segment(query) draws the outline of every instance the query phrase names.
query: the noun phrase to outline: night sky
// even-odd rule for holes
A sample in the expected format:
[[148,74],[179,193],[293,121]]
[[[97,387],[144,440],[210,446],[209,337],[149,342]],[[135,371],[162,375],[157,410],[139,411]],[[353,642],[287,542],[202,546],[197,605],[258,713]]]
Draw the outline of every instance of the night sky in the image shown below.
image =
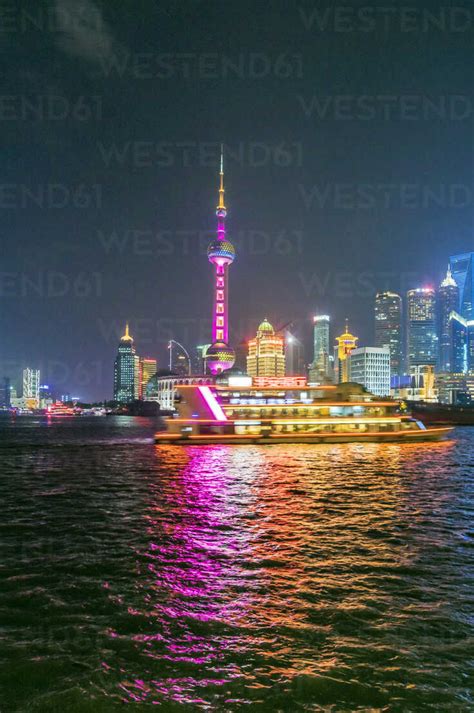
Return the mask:
[[1,166],[0,374],[17,379],[24,365],[42,368],[42,381],[86,399],[111,398],[115,352],[127,318],[139,354],[167,362],[166,342],[171,336],[187,346],[210,341],[211,270],[204,251],[216,223],[219,143],[225,142],[227,226],[238,255],[230,270],[231,342],[252,336],[265,316],[277,326],[293,320],[295,333],[310,344],[311,316],[318,312],[330,313],[337,334],[347,316],[362,345],[373,343],[373,297],[378,289],[402,290],[440,282],[450,254],[473,250],[473,4],[461,0],[385,6],[353,2],[343,5],[297,2],[150,0],[36,0],[32,3],[2,2],[0,38],[3,60],[0,124],[3,146]]

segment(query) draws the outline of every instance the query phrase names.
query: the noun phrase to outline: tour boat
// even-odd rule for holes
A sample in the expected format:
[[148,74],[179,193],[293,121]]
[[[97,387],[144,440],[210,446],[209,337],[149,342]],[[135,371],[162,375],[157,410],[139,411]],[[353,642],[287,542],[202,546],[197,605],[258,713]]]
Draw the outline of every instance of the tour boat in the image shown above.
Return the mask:
[[379,442],[417,442],[441,439],[454,429],[447,427],[425,427],[423,423],[403,412],[399,402],[374,396],[358,384],[320,385],[307,385],[303,378],[261,379],[260,383],[242,387],[222,384],[208,385],[177,385],[176,414],[164,420],[165,428],[155,434],[155,443],[198,444],[228,443],[239,444]]

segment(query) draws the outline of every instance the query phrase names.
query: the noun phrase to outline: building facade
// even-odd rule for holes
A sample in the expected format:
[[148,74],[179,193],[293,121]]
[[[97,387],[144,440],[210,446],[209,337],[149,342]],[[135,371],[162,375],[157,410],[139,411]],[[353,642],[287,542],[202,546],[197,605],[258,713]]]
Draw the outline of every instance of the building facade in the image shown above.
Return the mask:
[[374,311],[375,323],[375,347],[380,348],[389,349],[390,355],[391,373],[395,376],[401,376],[404,372],[403,328],[403,317],[402,300],[401,296],[395,293],[389,291],[377,293],[375,300],[375,307]]
[[157,360],[152,358],[140,357],[139,362],[140,366],[139,381],[140,379],[139,398],[144,399],[145,394],[147,385],[152,376],[156,375],[157,369]]
[[309,377],[311,382],[322,383],[328,383],[332,382],[334,377],[330,355],[330,319],[329,315],[315,315],[313,318],[313,360],[311,364]]
[[453,334],[452,315],[457,314],[459,307],[459,288],[452,276],[450,267],[448,267],[447,275],[441,283],[438,293],[438,336],[439,354],[437,367],[439,372],[450,372],[455,370],[453,362]]
[[36,369],[26,368],[23,371],[23,400],[26,405],[26,408],[38,408],[40,401],[40,371]]
[[457,310],[466,320],[474,320],[474,252],[470,252],[450,257],[450,267],[451,273],[459,289],[459,302]]
[[355,382],[364,386],[367,390],[376,395],[381,396],[390,396],[391,368],[391,355],[390,348],[364,347],[354,349],[348,358],[348,374],[350,382]]
[[283,337],[276,334],[272,325],[266,319],[259,325],[255,339],[250,340],[248,345],[247,368],[248,375],[253,377],[264,376],[280,377],[285,375],[285,341]]
[[120,403],[129,403],[139,398],[140,388],[140,360],[136,352],[132,338],[129,333],[129,326],[127,322],[125,333],[120,341],[116,358],[114,364],[114,400]]
[[408,364],[409,370],[416,366],[436,366],[438,355],[438,333],[436,302],[436,291],[431,288],[419,288],[408,291],[407,298],[407,320]]
[[347,320],[346,320],[345,330],[343,334],[336,338],[337,377],[339,383],[349,382],[350,378],[349,377],[348,364],[347,360],[353,350],[357,348],[358,337],[357,337],[350,333]]

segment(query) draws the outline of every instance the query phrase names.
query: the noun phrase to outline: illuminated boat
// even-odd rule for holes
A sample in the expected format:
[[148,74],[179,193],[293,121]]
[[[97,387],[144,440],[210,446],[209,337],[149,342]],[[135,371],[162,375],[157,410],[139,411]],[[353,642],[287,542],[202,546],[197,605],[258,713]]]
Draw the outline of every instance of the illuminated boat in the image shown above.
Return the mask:
[[46,416],[49,418],[60,418],[76,416],[77,415],[74,409],[61,402],[57,402],[48,406],[46,410]]
[[308,385],[301,377],[288,377],[284,379],[261,379],[260,383],[242,387],[220,384],[212,385],[183,385],[177,387],[177,415],[164,420],[165,429],[156,433],[155,443],[198,444],[225,443],[240,444],[378,442],[403,442],[439,440],[454,429],[447,427],[426,428],[423,423],[400,411],[400,402],[375,397],[358,384],[347,384],[316,386]]

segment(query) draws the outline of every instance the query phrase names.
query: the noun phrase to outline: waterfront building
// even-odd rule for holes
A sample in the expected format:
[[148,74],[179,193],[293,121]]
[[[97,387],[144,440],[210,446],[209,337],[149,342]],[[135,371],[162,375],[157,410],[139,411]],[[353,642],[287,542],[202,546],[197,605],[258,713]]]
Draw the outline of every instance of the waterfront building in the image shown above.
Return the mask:
[[448,363],[449,367],[441,370],[450,373],[467,373],[470,367],[470,331],[468,321],[456,312],[452,311],[449,315],[447,333],[447,340],[449,343],[449,356]]
[[459,288],[459,302],[457,310],[466,320],[474,320],[474,251],[450,257],[450,269],[453,277]]
[[449,372],[457,370],[453,363],[452,319],[452,314],[458,312],[459,306],[459,288],[452,275],[450,267],[448,267],[447,275],[441,283],[438,293],[438,340],[439,348],[438,371],[443,372]]
[[409,371],[412,367],[421,366],[436,366],[438,353],[438,343],[436,309],[436,294],[433,288],[418,288],[408,291],[407,310],[408,348],[408,363]]
[[436,374],[436,386],[438,393],[438,399],[440,403],[461,406],[470,405],[474,404],[474,374],[470,375],[463,373],[445,373]]
[[30,409],[39,408],[40,396],[40,371],[37,369],[25,368],[23,371],[23,401],[26,408]]
[[432,402],[437,402],[438,398],[438,394],[436,386],[434,366],[425,365],[418,365],[410,368],[410,373],[400,378],[396,379],[392,385],[391,392],[392,397],[398,400]]
[[266,376],[271,377],[277,377],[284,376],[286,367],[284,350],[285,346],[285,341],[283,337],[275,333],[273,326],[266,319],[258,327],[256,337],[250,340],[248,344],[247,369],[248,375],[252,377]]
[[404,369],[403,346],[403,318],[402,299],[400,295],[388,291],[377,293],[375,299],[375,307],[374,311],[375,321],[375,347],[389,349],[390,355],[390,363],[392,375],[402,376]]
[[139,373],[140,380],[139,399],[143,399],[145,394],[146,386],[151,377],[157,372],[157,360],[152,358],[140,357],[139,361],[140,367],[140,375]]
[[305,372],[304,353],[303,342],[287,329],[284,330],[285,350],[285,371],[287,375],[297,375]]
[[349,382],[348,365],[347,360],[353,350],[357,348],[358,337],[355,336],[349,332],[348,322],[346,319],[345,332],[338,337],[336,337],[337,347],[337,374],[339,383]]
[[9,377],[4,377],[0,383],[0,409],[9,409],[11,406],[11,386]]
[[330,357],[330,317],[327,315],[317,315],[313,317],[313,360],[310,367],[309,378],[312,383],[331,383],[333,379],[332,359]]
[[348,366],[348,380],[365,386],[367,390],[376,395],[381,396],[390,396],[391,358],[390,348],[366,347],[353,349],[347,360]]
[[171,411],[175,409],[175,400],[177,393],[178,386],[201,385],[210,385],[214,383],[214,378],[208,375],[192,376],[186,376],[182,377],[174,375],[170,375],[158,376],[156,373],[149,381],[146,387],[144,400],[157,402],[160,406],[160,410]]
[[114,400],[120,403],[129,403],[139,398],[140,376],[140,360],[136,353],[133,340],[129,332],[129,326],[127,322],[125,332],[120,341],[117,354],[114,365]]
[[231,368],[235,362],[235,353],[229,344],[228,284],[228,269],[235,258],[235,249],[232,243],[226,238],[225,219],[227,214],[224,197],[223,146],[221,148],[219,200],[216,212],[218,222],[216,239],[209,244],[207,252],[208,258],[214,268],[212,330],[212,343],[206,353],[206,363],[207,367],[213,375],[217,375]]

